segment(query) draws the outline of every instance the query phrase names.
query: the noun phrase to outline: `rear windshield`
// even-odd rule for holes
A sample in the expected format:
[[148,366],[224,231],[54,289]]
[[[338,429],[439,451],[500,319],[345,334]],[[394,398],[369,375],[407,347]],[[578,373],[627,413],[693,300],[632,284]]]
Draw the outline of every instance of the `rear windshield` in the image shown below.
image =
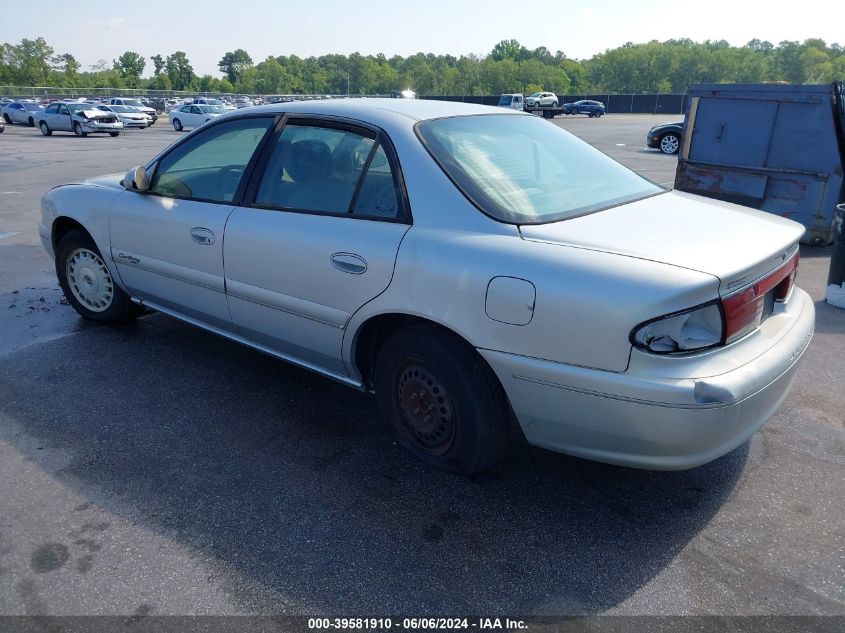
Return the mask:
[[20,104],[25,108],[23,109],[30,111],[34,111],[42,109],[43,108],[39,105],[35,103],[30,103],[26,102],[28,103],[24,103]]
[[485,213],[501,221],[518,224],[533,224],[557,221],[639,199],[665,191],[554,124],[539,117],[503,114],[450,117],[419,122],[416,127],[418,136],[441,168],[472,202]]

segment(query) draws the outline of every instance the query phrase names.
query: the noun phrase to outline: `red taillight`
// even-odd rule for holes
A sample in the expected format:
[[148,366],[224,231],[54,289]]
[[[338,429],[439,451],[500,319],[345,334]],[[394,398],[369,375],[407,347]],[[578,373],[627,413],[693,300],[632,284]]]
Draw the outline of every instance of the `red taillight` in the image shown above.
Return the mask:
[[721,300],[725,323],[725,343],[729,343],[741,337],[756,328],[760,323],[765,305],[765,296],[769,291],[773,291],[774,301],[784,302],[789,296],[796,275],[799,259],[799,254],[797,250],[790,259],[773,272],[746,288],[725,297]]

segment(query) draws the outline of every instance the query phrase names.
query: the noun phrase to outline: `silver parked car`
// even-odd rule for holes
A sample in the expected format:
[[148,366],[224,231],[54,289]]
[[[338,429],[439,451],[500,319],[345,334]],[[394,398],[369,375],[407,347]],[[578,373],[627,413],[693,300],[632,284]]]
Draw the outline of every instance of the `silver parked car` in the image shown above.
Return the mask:
[[117,137],[124,126],[114,113],[100,111],[93,104],[74,102],[57,102],[49,105],[42,111],[36,113],[35,122],[44,136],[50,136],[55,131],[72,132],[78,136],[83,137],[95,133],[106,133],[113,137]]
[[35,125],[35,114],[44,109],[37,103],[29,101],[13,101],[3,105],[2,110],[2,117],[7,124],[11,124],[16,123],[28,125],[31,127]]
[[97,109],[106,112],[111,112],[122,122],[125,128],[135,127],[140,128],[150,127],[154,122],[151,117],[137,108],[123,105],[113,105],[103,104],[97,106]]
[[406,447],[428,463],[453,472],[472,473],[492,466],[505,454],[512,411],[529,442],[556,451],[626,466],[683,470],[712,460],[740,445],[768,419],[785,399],[814,329],[814,302],[794,284],[802,226],[794,222],[744,207],[661,189],[549,122],[515,111],[439,101],[370,99],[277,104],[221,115],[130,172],[54,188],[43,197],[40,233],[68,301],[84,318],[114,322],[137,316],[147,306],[376,395],[380,409]]

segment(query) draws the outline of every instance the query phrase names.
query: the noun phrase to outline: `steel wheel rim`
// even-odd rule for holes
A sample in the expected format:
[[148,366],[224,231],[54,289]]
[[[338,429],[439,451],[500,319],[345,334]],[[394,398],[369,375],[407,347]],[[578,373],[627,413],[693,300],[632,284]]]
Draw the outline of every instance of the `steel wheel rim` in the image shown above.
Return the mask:
[[401,413],[402,421],[406,431],[420,448],[431,455],[437,456],[446,453],[453,445],[457,428],[452,398],[445,384],[432,369],[418,359],[408,358],[399,365],[394,374],[393,387]]
[[93,312],[103,312],[110,307],[114,298],[114,284],[106,266],[98,254],[86,248],[80,248],[73,251],[67,259],[66,264],[66,278],[71,292],[76,300],[84,307]]
[[678,149],[679,143],[678,138],[673,135],[666,135],[661,140],[661,148],[664,153],[675,153]]

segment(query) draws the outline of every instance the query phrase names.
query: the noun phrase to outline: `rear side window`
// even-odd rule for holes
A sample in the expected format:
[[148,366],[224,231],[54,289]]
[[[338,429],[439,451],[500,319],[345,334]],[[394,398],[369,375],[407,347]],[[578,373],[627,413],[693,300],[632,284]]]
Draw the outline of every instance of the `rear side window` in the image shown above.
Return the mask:
[[289,123],[284,128],[274,148],[257,191],[255,202],[258,206],[336,215],[347,214],[359,217],[394,219],[400,217],[401,209],[392,167],[386,153],[376,140],[375,135],[369,132],[348,129]]
[[461,116],[423,121],[416,125],[417,134],[434,159],[460,190],[482,211],[501,221],[518,224],[530,224],[558,221],[657,194],[663,190],[562,129],[538,117],[502,114],[492,115]]
[[233,200],[247,165],[268,129],[273,125],[273,117],[240,119],[216,125],[190,138],[176,147],[160,161],[149,190],[159,195],[217,202],[229,202]]

